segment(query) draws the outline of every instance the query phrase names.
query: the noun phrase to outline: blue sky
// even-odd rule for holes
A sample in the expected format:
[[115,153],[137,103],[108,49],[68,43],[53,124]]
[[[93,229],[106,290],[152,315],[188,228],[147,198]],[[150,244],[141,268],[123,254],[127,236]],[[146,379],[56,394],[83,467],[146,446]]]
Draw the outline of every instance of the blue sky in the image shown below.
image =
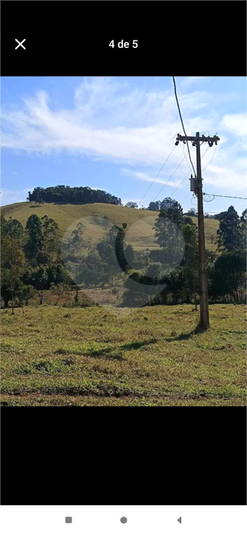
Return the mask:
[[[2,205],[26,200],[27,192],[37,186],[46,187],[62,184],[74,186],[86,186],[102,189],[121,198],[123,203],[132,200],[146,207],[150,201],[171,197],[179,201],[185,211],[197,204],[190,191],[189,180],[191,170],[185,145],[181,142],[171,154],[177,134],[182,130],[175,99],[171,77],[85,77],[2,77],[1,83],[2,119]],[[204,192],[208,193],[246,197],[247,141],[247,80],[242,77],[176,77],[177,91],[187,134],[195,135],[196,131],[212,136],[216,134],[221,138],[217,146],[208,149],[206,142],[201,147]],[[216,198],[211,202],[205,202],[205,212],[216,212],[227,209],[232,203],[239,213],[245,209],[247,202],[243,200]],[[195,167],[195,150],[190,143],[192,159]],[[154,178],[167,158],[167,162],[153,184]]]

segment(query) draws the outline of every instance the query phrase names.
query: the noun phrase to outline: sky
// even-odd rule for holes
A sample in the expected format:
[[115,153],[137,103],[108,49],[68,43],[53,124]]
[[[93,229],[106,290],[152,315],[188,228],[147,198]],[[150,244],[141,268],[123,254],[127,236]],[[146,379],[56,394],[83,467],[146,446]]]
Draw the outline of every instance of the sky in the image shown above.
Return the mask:
[[[170,197],[177,200],[185,211],[196,207],[197,201],[190,189],[189,178],[192,172],[186,146],[182,143],[175,147],[177,133],[183,133],[174,94],[172,77],[1,77],[2,148],[1,153],[1,205],[25,201],[28,193],[35,187],[44,187],[60,185],[83,186],[104,190],[122,199],[123,205],[132,200],[145,208],[152,201]],[[203,190],[211,196],[204,196],[204,211],[210,213],[219,212],[233,205],[240,214],[247,206],[247,200],[213,197],[213,194],[246,197],[247,151],[247,79],[243,77],[176,77],[177,92],[187,135],[203,134],[213,136],[217,134],[221,140],[210,149],[207,143],[201,145]],[[190,143],[191,158],[196,168],[196,150]]]

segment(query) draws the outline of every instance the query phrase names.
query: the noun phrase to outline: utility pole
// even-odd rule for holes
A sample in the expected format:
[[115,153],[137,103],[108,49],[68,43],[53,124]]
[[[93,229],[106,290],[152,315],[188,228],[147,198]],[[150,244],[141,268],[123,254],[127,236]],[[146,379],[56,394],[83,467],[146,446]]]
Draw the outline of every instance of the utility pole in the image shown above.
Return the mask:
[[200,136],[198,131],[195,136],[183,136],[178,134],[177,136],[176,145],[181,141],[185,143],[188,141],[192,141],[192,145],[196,147],[197,175],[194,179],[191,175],[191,190],[196,194],[198,202],[198,227],[199,249],[199,273],[200,295],[200,320],[199,325],[203,330],[207,330],[209,326],[208,294],[207,276],[206,267],[205,237],[204,226],[203,201],[201,166],[200,145],[204,142],[208,142],[211,148],[215,142],[216,146],[220,138],[217,136],[212,137],[206,136]]

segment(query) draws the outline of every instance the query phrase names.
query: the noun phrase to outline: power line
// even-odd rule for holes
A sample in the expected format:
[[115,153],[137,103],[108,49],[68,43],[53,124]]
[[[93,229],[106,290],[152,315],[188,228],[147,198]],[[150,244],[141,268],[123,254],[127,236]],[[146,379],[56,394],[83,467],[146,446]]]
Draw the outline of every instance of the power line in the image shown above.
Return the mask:
[[[175,77],[173,75],[172,80],[173,78],[174,90],[175,96],[177,105],[180,118],[184,134],[187,138],[187,136],[184,125],[180,108],[177,94],[176,87]],[[196,173],[194,168],[193,161],[192,163],[189,147],[187,139],[186,141],[187,147],[190,161],[194,174],[195,178],[196,177]]]
[[[150,185],[147,189],[146,191],[139,202],[138,201],[138,206],[140,206],[144,198],[152,186],[162,170],[170,157],[175,149],[177,147],[175,146],[174,146],[163,164],[158,172]],[[170,179],[172,175],[171,175],[166,182],[162,188],[163,189]],[[127,225],[129,224],[130,218],[130,216],[127,221]],[[179,165],[181,165],[182,161],[181,163]],[[180,166],[176,167],[178,168]],[[174,173],[176,171],[175,169]],[[145,217],[142,218],[145,219]],[[154,201],[156,198],[155,196],[155,198]]]
[[160,169],[152,182],[141,199],[138,203],[138,205],[140,205],[146,195],[157,178],[165,165],[173,152],[175,149],[175,145],[169,155]]
[[[160,194],[161,192],[167,184],[170,179],[174,174],[180,166],[185,159],[186,157],[185,155],[184,157],[176,168],[170,176],[167,181],[162,187],[156,196],[153,200],[153,202],[155,201]],[[186,179],[188,175],[185,177]],[[189,174],[191,173],[187,173]]]
[[233,196],[229,196],[216,194],[209,194],[205,192],[204,191],[203,195],[212,195],[214,197],[232,198],[237,199],[247,200],[247,198]]
[[174,191],[178,191],[177,190],[188,176],[189,176],[190,172],[183,178],[183,179],[179,184],[174,190],[171,194],[172,195],[176,192]]
[[[215,156],[217,148],[217,146],[215,143],[215,149],[212,157],[208,164],[207,163],[206,167],[205,167],[201,170],[204,171],[211,163]],[[205,156],[205,154],[210,147],[209,144],[206,151],[204,154]],[[217,135],[217,134],[218,133],[214,134]]]
[[[155,197],[152,202],[154,202],[160,194],[171,178],[180,166],[185,159],[186,159],[186,154],[182,160],[181,160],[179,164],[170,176],[166,182],[162,187],[158,193]],[[150,186],[142,198],[141,201],[139,201],[138,205],[140,205],[144,197],[149,190],[152,185],[156,179],[158,175],[164,166],[168,159],[171,155],[175,147],[174,147],[165,162],[161,168]],[[139,224],[145,224],[145,216],[142,219],[143,221],[144,222]],[[190,171],[183,180],[184,181],[190,173]],[[128,218],[127,223],[128,224],[130,220],[130,218]]]

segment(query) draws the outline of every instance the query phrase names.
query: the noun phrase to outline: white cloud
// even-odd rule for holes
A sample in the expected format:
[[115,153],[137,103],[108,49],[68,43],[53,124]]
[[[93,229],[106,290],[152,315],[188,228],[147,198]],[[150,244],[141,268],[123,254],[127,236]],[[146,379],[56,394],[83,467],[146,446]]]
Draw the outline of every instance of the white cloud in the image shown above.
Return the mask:
[[[113,161],[125,165],[149,166],[150,172],[137,171],[131,172],[134,178],[148,182],[152,181],[173,148],[176,134],[182,131],[172,87],[166,91],[149,91],[144,78],[142,88],[138,87],[133,88],[128,78],[110,78],[96,77],[86,79],[75,89],[74,106],[71,110],[66,107],[54,110],[47,94],[43,91],[38,92],[35,97],[24,99],[21,106],[2,106],[2,147],[12,150],[18,150],[40,154],[49,154],[63,152],[88,155],[97,160]],[[209,91],[196,91],[184,92],[180,91],[179,99],[187,132],[208,132],[213,136],[217,131],[220,138],[219,147],[213,160],[214,166],[208,164],[212,155],[206,154],[202,167],[207,167],[204,180],[216,186],[243,188],[245,173],[244,167],[245,157],[242,152],[246,149],[246,139],[247,125],[246,114],[225,114],[222,119],[219,115],[218,106],[233,101],[238,95],[216,94]],[[173,172],[183,157],[183,150],[180,144],[174,151],[165,167],[167,177]],[[189,171],[188,164],[185,160],[169,185],[176,186]],[[190,77],[182,80],[180,85],[186,88],[195,83],[208,82],[210,77]],[[162,175],[155,182],[165,184]],[[195,163],[195,150],[191,148],[192,158]],[[231,133],[236,136],[232,144]]]
[[[121,170],[124,175],[132,177],[141,180],[149,182],[153,182],[155,177],[143,172],[133,171],[125,169],[121,169]],[[168,178],[164,180],[160,178],[156,178],[154,183],[159,183],[165,185],[167,184],[168,186],[175,187],[179,185],[180,181],[168,181]]]
[[222,127],[236,135],[241,137],[247,135],[247,113],[242,113],[240,114],[228,114],[223,117],[221,125]]
[[26,188],[19,190],[8,189],[2,188],[1,193],[1,206],[19,202],[23,202],[26,201],[26,198],[28,194],[28,191],[30,191],[34,188]]
[[241,175],[237,172],[226,167],[213,165],[209,165],[206,172],[204,176],[204,190],[207,184],[216,185],[220,188],[222,188],[221,191],[224,189],[231,189],[235,188],[235,191],[239,190],[240,191],[246,189],[246,170]]
[[204,83],[209,81],[213,77],[199,77],[195,76],[193,77],[187,77],[181,81],[180,85],[184,88],[188,88],[189,87],[195,83],[202,82]]

